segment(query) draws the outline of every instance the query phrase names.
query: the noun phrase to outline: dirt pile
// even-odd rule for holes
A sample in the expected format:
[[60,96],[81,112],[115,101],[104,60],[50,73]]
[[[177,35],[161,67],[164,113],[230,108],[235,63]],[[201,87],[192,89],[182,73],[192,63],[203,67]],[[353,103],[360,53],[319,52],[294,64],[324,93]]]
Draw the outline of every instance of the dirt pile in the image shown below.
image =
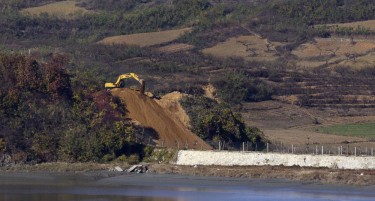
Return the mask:
[[159,139],[157,139],[159,146],[163,146],[171,148],[190,148],[207,150],[212,148],[201,139],[186,128],[178,119],[173,113],[169,112],[158,104],[155,100],[144,95],[142,95],[138,92],[133,90],[127,89],[114,89],[110,91],[112,94],[121,98],[125,102],[128,113],[129,118],[134,119],[141,123],[143,126],[151,128],[155,130],[158,134]]
[[184,124],[185,127],[190,128],[191,128],[190,122],[190,118],[189,117],[179,102],[186,94],[185,94],[178,92],[174,92],[164,95],[160,100],[156,100],[158,104],[168,111],[169,112],[175,115],[178,119],[180,121]]

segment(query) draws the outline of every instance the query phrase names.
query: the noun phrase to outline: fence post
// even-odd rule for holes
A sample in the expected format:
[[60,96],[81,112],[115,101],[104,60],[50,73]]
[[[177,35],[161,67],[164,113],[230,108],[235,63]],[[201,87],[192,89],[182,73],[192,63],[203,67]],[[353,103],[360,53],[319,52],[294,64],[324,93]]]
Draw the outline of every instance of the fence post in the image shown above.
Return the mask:
[[269,151],[269,143],[267,141],[267,154]]
[[357,156],[356,155],[357,150],[355,146],[355,154],[353,155]]
[[322,149],[321,153],[323,156],[324,152],[324,149],[322,145]]
[[243,141],[243,152],[245,152],[245,143]]
[[294,145],[292,143],[292,154],[294,154]]
[[318,147],[316,145],[316,150],[315,155],[318,155]]
[[221,141],[219,141],[219,152],[221,149]]

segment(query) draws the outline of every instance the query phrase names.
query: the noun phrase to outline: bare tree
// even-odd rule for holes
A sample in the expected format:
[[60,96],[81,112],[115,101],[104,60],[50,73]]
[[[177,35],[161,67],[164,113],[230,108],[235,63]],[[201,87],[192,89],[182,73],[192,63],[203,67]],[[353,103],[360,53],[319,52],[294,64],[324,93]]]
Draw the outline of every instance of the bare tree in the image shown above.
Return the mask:
[[245,45],[246,49],[245,51],[247,52],[251,52],[252,53],[248,56],[255,56],[257,55],[256,50],[258,49],[254,48],[253,48],[250,46],[254,44],[250,42],[239,41],[239,43],[241,43],[244,47]]

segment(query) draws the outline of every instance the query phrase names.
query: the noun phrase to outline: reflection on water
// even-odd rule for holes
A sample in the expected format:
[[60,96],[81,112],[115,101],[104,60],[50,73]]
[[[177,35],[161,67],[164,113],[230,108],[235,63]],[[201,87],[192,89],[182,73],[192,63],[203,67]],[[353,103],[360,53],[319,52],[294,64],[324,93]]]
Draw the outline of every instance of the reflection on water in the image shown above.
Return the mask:
[[54,174],[0,173],[0,201],[18,201],[22,200],[39,201],[64,201],[71,200],[84,201],[88,200],[101,201],[123,200],[138,201],[152,201],[171,200],[175,201],[216,200],[259,200],[263,201],[278,200],[299,201],[332,200],[369,201],[375,200],[375,194],[374,187],[329,186],[270,180],[259,180],[191,177],[164,175],[118,175],[115,177],[106,177],[94,175],[76,175],[78,174],[62,175]]

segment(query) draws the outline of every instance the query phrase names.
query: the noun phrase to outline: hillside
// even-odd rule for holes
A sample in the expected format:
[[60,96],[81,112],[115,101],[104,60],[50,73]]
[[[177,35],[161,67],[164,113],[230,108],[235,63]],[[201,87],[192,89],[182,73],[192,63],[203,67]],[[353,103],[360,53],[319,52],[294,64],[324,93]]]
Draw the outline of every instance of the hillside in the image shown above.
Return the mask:
[[[189,136],[191,131],[203,139],[201,147],[209,145],[215,149],[221,141],[230,144],[229,149],[238,149],[244,141],[253,143],[251,149],[262,148],[265,142],[290,148],[296,138],[304,146],[315,136],[314,146],[323,145],[341,146],[345,141],[354,146],[370,147],[375,136],[370,133],[364,137],[353,132],[349,137],[337,132],[350,125],[371,129],[375,114],[375,91],[374,87],[375,63],[375,34],[373,25],[375,4],[372,0],[351,1],[289,0],[254,1],[250,0],[223,1],[207,0],[193,0],[169,1],[159,0],[133,1],[123,0],[106,2],[97,0],[58,1],[54,0],[36,0],[32,1],[6,1],[0,3],[0,51],[5,59],[1,60],[3,66],[0,70],[1,92],[0,117],[5,129],[0,130],[0,152],[15,153],[22,159],[29,157],[36,160],[97,160],[106,161],[138,153],[141,160],[146,154],[147,146],[164,145],[178,147],[182,144],[194,144],[195,138],[180,138],[167,134],[179,130]],[[103,87],[105,82],[112,81],[121,73],[136,72],[147,84],[147,90],[158,98],[175,91],[189,95],[179,101],[190,118],[190,131],[183,130],[180,124],[171,127],[154,122],[160,112],[155,103],[121,95],[119,91],[113,90],[121,99],[105,93]],[[52,76],[44,67],[37,73],[32,73],[35,66],[14,61],[14,54],[25,59],[19,61],[34,61],[42,67],[51,63],[64,69],[60,74]],[[130,105],[135,103],[158,110],[150,120],[136,104],[126,109],[121,104]],[[59,125],[52,138],[47,136],[51,129],[48,125]],[[160,139],[149,140],[144,137],[144,129],[151,137],[158,133]],[[57,88],[68,93],[67,99],[61,99]],[[33,114],[42,123],[39,127],[28,114]],[[171,114],[165,114],[163,122],[169,126]],[[28,88],[23,80],[33,80],[34,85]],[[51,114],[57,115],[56,121],[49,121]],[[35,146],[40,142],[48,142],[41,147]],[[75,144],[72,139],[83,139]],[[55,58],[64,58],[54,62],[50,62]],[[111,104],[105,104],[105,100],[110,100]],[[109,129],[111,134],[104,138]],[[44,145],[50,149],[44,152]],[[333,129],[335,133],[326,133]],[[73,14],[78,9],[79,14]]]

